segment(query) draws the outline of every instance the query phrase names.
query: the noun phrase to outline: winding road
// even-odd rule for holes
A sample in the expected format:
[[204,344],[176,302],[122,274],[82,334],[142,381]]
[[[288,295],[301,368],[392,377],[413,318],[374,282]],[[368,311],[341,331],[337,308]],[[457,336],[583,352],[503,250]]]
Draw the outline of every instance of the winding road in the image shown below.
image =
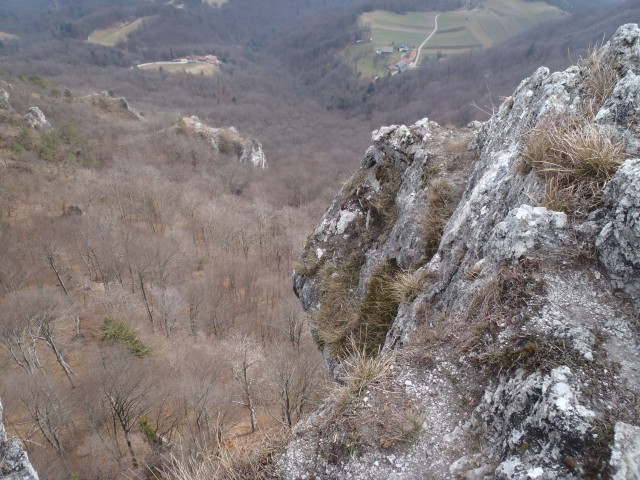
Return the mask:
[[438,13],[435,18],[435,26],[433,31],[422,43],[419,47],[418,50],[415,61],[414,60],[414,65],[417,66],[420,58],[421,51],[424,46],[433,36],[437,31],[438,27],[438,18],[440,15],[440,13]]

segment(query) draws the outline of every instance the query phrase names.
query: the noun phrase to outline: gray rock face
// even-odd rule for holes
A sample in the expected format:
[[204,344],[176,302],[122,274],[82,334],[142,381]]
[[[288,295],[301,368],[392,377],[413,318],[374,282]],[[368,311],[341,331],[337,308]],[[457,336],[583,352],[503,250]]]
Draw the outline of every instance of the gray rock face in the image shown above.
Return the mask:
[[207,140],[215,152],[230,153],[234,155],[238,161],[252,164],[254,167],[263,169],[267,168],[267,161],[260,142],[255,139],[241,136],[235,128],[216,128],[210,127],[201,122],[197,116],[192,116],[181,119],[186,123],[186,130]]
[[[615,478],[637,478],[640,421],[640,342],[636,320],[640,310],[640,174],[638,118],[640,107],[640,28],[625,24],[603,48],[602,58],[616,67],[618,78],[609,95],[592,115],[585,114],[585,105],[592,105],[588,64],[553,73],[543,67],[524,80],[487,123],[472,126],[476,132],[451,132],[425,119],[410,127],[397,126],[378,129],[358,171],[337,196],[308,241],[300,267],[294,274],[294,289],[306,310],[319,311],[323,300],[323,268],[342,265],[347,259],[362,258],[356,298],[364,303],[376,266],[389,261],[420,279],[420,287],[402,300],[386,337],[386,350],[409,345],[431,359],[426,365],[408,365],[415,391],[433,391],[434,385],[448,386],[428,396],[413,398],[442,436],[423,435],[412,447],[393,452],[395,469],[383,461],[389,453],[372,444],[365,445],[363,459],[370,464],[379,459],[377,474],[369,473],[357,459],[348,459],[337,469],[321,461],[312,427],[295,442],[299,453],[288,452],[283,463],[284,478],[323,476],[319,472],[343,472],[357,478],[573,479],[611,475]],[[543,206],[546,192],[555,186],[533,168],[523,168],[525,141],[532,132],[570,114],[625,144],[625,162],[608,181],[601,204],[589,216],[575,216]],[[434,176],[456,186],[459,179],[451,169],[455,140],[465,136],[476,149],[477,160],[461,197],[446,223],[434,255],[429,249],[428,222],[436,210]],[[392,215],[377,218],[374,206],[391,195]],[[414,466],[427,452],[439,459],[436,466]],[[466,392],[485,391],[474,403],[461,401]],[[326,359],[334,368],[338,360],[325,350]],[[449,343],[438,343],[445,336]]]
[[2,420],[3,407],[0,402],[0,477],[9,480],[38,480],[38,475],[29,461],[26,453],[21,447],[19,442],[14,439],[9,439],[5,430]]
[[140,114],[132,109],[125,97],[113,97],[107,92],[103,92],[99,94],[94,94],[83,97],[79,97],[78,100],[89,104],[97,108],[110,115],[125,119],[138,120],[142,120],[143,118]]
[[609,184],[605,193],[605,213],[604,225],[596,241],[601,260],[611,275],[611,279],[616,288],[624,291],[631,296],[636,309],[640,310],[640,159],[634,159],[626,162],[618,171]]
[[0,110],[10,110],[12,109],[9,101],[10,96],[7,90],[0,88]]
[[611,463],[614,473],[612,477],[613,480],[630,480],[640,478],[640,427],[618,422],[615,427],[614,445],[611,456]]
[[51,124],[47,120],[43,112],[37,107],[33,106],[34,107],[29,107],[27,113],[25,117],[27,121],[32,128],[41,129],[47,129],[51,128]]
[[10,103],[10,92],[12,88],[11,84],[0,80],[0,110],[5,110],[14,111]]

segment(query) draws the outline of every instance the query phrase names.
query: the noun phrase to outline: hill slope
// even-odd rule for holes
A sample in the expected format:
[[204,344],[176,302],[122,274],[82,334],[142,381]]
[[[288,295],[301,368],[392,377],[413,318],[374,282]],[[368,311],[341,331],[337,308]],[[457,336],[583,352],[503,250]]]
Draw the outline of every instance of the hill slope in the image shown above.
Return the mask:
[[[638,325],[640,265],[636,246],[640,236],[640,159],[639,98],[640,30],[636,24],[621,27],[608,44],[579,65],[553,74],[543,67],[522,82],[491,119],[474,132],[450,130],[424,119],[411,126],[388,126],[375,131],[359,172],[345,185],[312,234],[294,276],[294,290],[312,317],[314,335],[335,377],[341,380],[330,400],[302,428],[280,463],[286,479],[306,475],[333,478],[602,478],[632,478],[640,462],[640,340]],[[459,187],[470,161],[475,164],[464,194]]]

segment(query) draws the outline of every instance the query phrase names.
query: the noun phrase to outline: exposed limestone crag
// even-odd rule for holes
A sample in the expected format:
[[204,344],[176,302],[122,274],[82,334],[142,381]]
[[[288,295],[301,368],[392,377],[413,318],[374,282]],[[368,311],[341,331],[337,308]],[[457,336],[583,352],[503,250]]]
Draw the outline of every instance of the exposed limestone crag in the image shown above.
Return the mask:
[[[478,479],[637,478],[640,431],[640,256],[640,127],[640,28],[625,24],[603,48],[599,58],[613,69],[613,84],[598,101],[594,85],[594,64],[587,61],[556,74],[543,67],[523,81],[491,119],[474,132],[447,130],[425,119],[410,127],[386,127],[377,131],[360,169],[338,195],[311,236],[294,275],[294,288],[310,318],[333,374],[339,378],[345,352],[335,347],[326,327],[358,325],[351,333],[362,336],[363,323],[343,325],[323,316],[330,284],[346,264],[359,275],[350,289],[359,309],[368,302],[381,265],[392,265],[396,283],[409,274],[419,286],[403,297],[389,322],[384,348],[399,349],[393,377],[380,388],[367,390],[348,413],[326,425],[321,410],[297,431],[301,434],[280,461],[284,478],[455,478]],[[577,212],[548,200],[560,181],[526,162],[528,139],[553,125],[564,131],[588,131],[624,147],[619,160],[625,162],[607,182],[602,201],[592,199],[591,213]],[[423,416],[422,432],[411,444],[389,450],[390,443],[370,434],[381,431],[352,418],[373,418],[378,426],[390,421],[379,404],[409,404]],[[444,211],[444,198],[457,201],[433,250],[433,220]],[[358,456],[337,455],[346,438],[359,438]],[[469,176],[464,164],[472,159],[460,146],[464,138],[472,144],[476,161]],[[468,180],[463,194],[458,194],[458,184]]]
[[3,81],[0,81],[0,110],[4,110],[13,111],[12,107],[10,103],[10,97],[11,85]]
[[636,159],[627,161],[618,171],[605,192],[605,208],[606,214],[602,228],[596,241],[601,260],[609,272],[614,286],[628,293],[631,297],[637,309],[640,310],[640,166],[640,160]]
[[125,119],[140,120],[143,118],[140,114],[132,109],[127,101],[124,97],[115,97],[109,94],[109,92],[103,92],[99,94],[94,94],[78,98],[78,100],[89,104],[110,115]]
[[14,439],[9,439],[5,430],[2,419],[3,408],[0,402],[0,477],[9,480],[38,480],[38,475],[29,461],[26,453],[21,447],[19,442]]
[[43,112],[36,106],[28,107],[27,115],[26,113],[25,117],[28,123],[32,128],[38,129],[42,129],[46,130],[51,128],[51,124],[46,118]]
[[255,139],[247,137],[242,137],[235,128],[216,128],[210,127],[200,121],[201,120],[196,116],[180,118],[180,122],[184,122],[183,129],[187,132],[205,139],[211,146],[216,153],[220,152],[226,154],[234,155],[239,162],[252,164],[255,168],[267,168],[267,162],[260,142]]

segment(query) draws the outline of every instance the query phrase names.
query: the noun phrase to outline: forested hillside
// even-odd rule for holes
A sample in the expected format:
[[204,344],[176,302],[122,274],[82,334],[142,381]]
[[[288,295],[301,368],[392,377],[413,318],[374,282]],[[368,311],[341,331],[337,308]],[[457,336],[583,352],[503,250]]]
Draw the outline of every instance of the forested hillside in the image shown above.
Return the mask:
[[[630,17],[640,17],[640,8],[634,0],[599,9],[584,1],[560,5],[574,13],[564,21],[545,24],[500,46],[456,57],[428,60],[412,72],[376,80],[358,76],[343,50],[366,38],[369,31],[357,22],[363,11],[445,11],[464,7],[466,1],[423,0],[230,0],[218,8],[196,0],[169,3],[137,0],[8,0],[0,3],[0,260],[0,392],[8,434],[21,438],[42,479],[174,478],[171,469],[194,458],[205,458],[231,477],[258,478],[272,474],[272,453],[289,435],[291,426],[310,412],[325,393],[327,370],[305,324],[306,318],[291,293],[291,276],[308,233],[338,188],[358,164],[374,128],[391,123],[411,123],[422,117],[457,125],[486,118],[495,105],[540,64],[561,68]],[[211,56],[218,62],[211,76],[175,71],[138,69],[138,63]],[[267,169],[240,162],[247,137],[265,153]],[[134,24],[110,46],[87,41],[93,32]],[[221,130],[209,135],[193,128],[195,114],[204,127]]]

